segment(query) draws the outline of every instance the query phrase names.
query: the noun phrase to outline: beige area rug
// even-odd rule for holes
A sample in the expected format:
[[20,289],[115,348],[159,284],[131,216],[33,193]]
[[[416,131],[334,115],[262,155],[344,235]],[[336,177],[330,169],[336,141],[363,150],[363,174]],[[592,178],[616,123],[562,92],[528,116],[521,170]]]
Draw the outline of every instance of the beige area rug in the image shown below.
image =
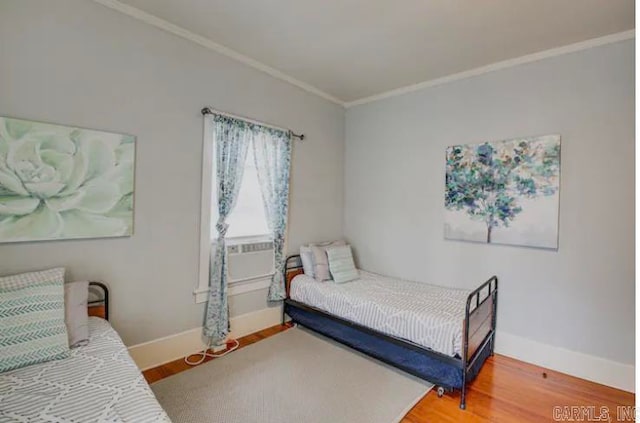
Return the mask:
[[326,338],[301,328],[293,328],[200,366],[159,381],[151,386],[158,400],[174,423],[198,423],[211,422],[234,423],[396,423],[431,389],[433,385],[388,366]]

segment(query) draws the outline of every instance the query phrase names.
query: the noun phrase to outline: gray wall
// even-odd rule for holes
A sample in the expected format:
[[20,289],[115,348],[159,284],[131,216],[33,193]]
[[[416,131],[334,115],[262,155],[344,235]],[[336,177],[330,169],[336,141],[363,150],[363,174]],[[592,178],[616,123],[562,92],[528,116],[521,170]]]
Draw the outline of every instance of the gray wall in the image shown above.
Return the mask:
[[[202,119],[198,110],[206,105],[295,129],[306,134],[309,141],[295,145],[292,173],[289,247],[292,252],[303,242],[342,236],[344,123],[343,108],[161,30],[146,25],[87,0],[1,0],[0,5],[0,115],[128,133],[137,135],[135,232],[132,238],[11,244],[0,245],[0,275],[62,265],[67,268],[67,279],[101,279],[111,284],[113,322],[127,344],[134,344],[196,327],[202,322],[203,306],[194,304],[192,291],[197,283],[199,232]],[[231,299],[232,314],[246,313],[266,306],[266,290],[243,294]]]
[[[355,247],[360,266],[365,269],[432,283],[471,288],[496,273],[500,279],[499,330],[536,341],[624,363],[634,363],[634,41],[626,41],[495,72],[348,109],[347,118],[345,169],[345,234]],[[447,241],[443,239],[444,159],[446,146],[531,135],[562,134],[559,251]]]
[[[113,295],[113,323],[130,345],[195,327],[201,324],[203,306],[194,304],[191,292],[197,282],[202,122],[198,109],[207,105],[303,131],[309,141],[295,145],[290,216],[290,252],[307,241],[337,238],[343,234],[343,194],[345,235],[353,242],[360,265],[370,270],[445,285],[471,287],[495,272],[501,279],[498,329],[542,342],[630,364],[634,355],[634,164],[633,41],[629,41],[533,63],[348,109],[346,157],[344,161],[344,109],[194,44],[86,0],[3,0],[0,4],[0,115],[136,134],[137,140],[135,234],[132,238],[11,244],[0,245],[0,275],[61,265],[68,268],[68,279],[102,279],[110,283]],[[560,247],[557,252],[443,240],[444,149],[449,145],[548,133],[562,134],[562,166]],[[233,316],[265,307],[266,291],[256,291],[231,298]]]

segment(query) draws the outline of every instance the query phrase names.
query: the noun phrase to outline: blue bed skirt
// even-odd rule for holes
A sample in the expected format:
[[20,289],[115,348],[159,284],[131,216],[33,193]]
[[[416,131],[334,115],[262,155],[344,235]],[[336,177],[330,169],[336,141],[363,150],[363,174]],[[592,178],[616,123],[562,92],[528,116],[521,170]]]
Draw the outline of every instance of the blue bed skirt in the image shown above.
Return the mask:
[[[415,350],[401,346],[332,319],[291,305],[286,303],[285,310],[294,322],[306,327],[373,357],[416,376],[449,390],[462,388],[464,372],[461,361],[459,365],[447,363]],[[473,380],[479,371],[487,357],[492,353],[489,347],[479,351],[480,355],[470,370],[467,376],[467,382]]]

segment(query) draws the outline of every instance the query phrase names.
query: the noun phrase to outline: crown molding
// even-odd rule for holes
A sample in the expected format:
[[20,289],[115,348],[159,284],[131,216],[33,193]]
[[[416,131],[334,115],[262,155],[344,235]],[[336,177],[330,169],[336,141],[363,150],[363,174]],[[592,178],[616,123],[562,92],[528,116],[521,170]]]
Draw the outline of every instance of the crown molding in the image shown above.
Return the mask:
[[348,108],[369,103],[388,98],[398,96],[427,88],[452,82],[473,77],[500,70],[545,59],[609,44],[631,39],[635,38],[635,30],[630,30],[617,33],[555,48],[499,62],[435,79],[425,81],[356,100],[343,103],[344,107]]
[[508,68],[541,60],[617,42],[635,38],[635,30],[630,30],[546,50],[457,73],[391,90],[378,94],[351,101],[346,102],[311,85],[288,75],[263,63],[242,54],[236,51],[144,11],[116,0],[93,0],[94,2],[127,15],[135,19],[193,42],[201,46],[230,58],[329,101],[347,108],[405,94],[435,86],[473,77]]
[[242,54],[234,50],[224,46],[172,23],[134,7],[123,3],[117,0],[92,0],[99,4],[122,13],[147,24],[158,28],[193,42],[201,46],[235,60],[278,79],[288,83],[336,104],[344,106],[343,101],[311,85],[301,81],[263,63]]

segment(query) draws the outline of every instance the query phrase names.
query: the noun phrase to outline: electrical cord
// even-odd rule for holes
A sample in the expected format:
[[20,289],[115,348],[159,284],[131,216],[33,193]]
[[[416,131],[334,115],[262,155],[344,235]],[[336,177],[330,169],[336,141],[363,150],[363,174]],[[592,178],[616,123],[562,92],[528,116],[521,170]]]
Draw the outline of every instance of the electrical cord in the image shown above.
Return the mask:
[[[222,357],[234,351],[239,348],[239,341],[233,339],[229,342],[236,344],[231,347],[220,353],[209,353],[208,351],[211,347],[210,342],[207,347],[207,348],[197,353],[189,355],[184,358],[185,363],[191,366],[195,366],[200,364],[204,362],[207,357],[213,358],[217,358]],[[201,356],[198,360],[194,361],[190,361],[189,358],[193,356]]]
[[[184,358],[185,363],[191,366],[196,366],[203,363],[207,357],[216,358],[222,357],[238,349],[240,344],[238,340],[232,338],[231,342],[235,343],[232,347],[220,353],[210,353],[207,351],[211,348],[211,344],[209,343],[206,349],[203,350],[194,354],[189,355]],[[201,356],[197,361],[190,361],[189,358],[193,356]],[[299,325],[296,323],[291,323],[289,328],[295,328]]]

